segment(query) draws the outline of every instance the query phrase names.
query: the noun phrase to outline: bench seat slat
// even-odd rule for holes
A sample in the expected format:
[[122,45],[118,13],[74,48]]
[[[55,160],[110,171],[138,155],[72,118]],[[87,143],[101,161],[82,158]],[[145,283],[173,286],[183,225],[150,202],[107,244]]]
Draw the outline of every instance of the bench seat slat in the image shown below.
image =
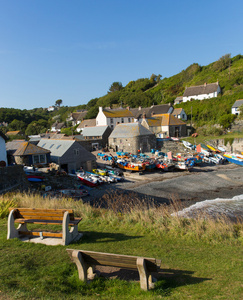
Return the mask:
[[[24,223],[35,224],[41,224],[45,225],[49,224],[56,225],[62,225],[62,219],[60,220],[52,219],[48,220],[42,219],[27,219],[21,218],[19,219],[15,219],[15,223],[26,224]],[[76,225],[83,219],[79,218],[72,221],[70,219],[69,225]]]

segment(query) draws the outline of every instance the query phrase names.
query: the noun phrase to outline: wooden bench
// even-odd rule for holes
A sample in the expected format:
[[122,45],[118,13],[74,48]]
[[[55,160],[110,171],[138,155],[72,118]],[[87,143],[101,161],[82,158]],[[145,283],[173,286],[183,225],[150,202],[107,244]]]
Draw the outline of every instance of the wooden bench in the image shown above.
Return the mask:
[[87,282],[87,279],[93,279],[95,274],[94,273],[94,266],[98,265],[116,267],[128,269],[137,269],[139,273],[140,281],[140,285],[141,289],[146,290],[153,287],[153,283],[152,273],[156,273],[160,268],[161,262],[162,261],[154,258],[148,258],[133,256],[105,253],[73,249],[66,249],[71,259],[77,266],[80,280]]
[[[76,239],[80,234],[78,231],[78,225],[82,218],[75,218],[74,213],[72,209],[48,209],[26,208],[9,208],[10,213],[8,219],[8,228],[7,239],[9,239],[23,236],[38,237],[38,236],[42,239],[45,237],[61,238],[61,245],[68,245],[72,241]],[[62,226],[62,232],[56,232],[37,230],[27,230],[27,224],[52,225],[58,225]],[[17,227],[16,229],[14,223],[19,223],[18,229]],[[69,230],[69,226],[72,228]]]

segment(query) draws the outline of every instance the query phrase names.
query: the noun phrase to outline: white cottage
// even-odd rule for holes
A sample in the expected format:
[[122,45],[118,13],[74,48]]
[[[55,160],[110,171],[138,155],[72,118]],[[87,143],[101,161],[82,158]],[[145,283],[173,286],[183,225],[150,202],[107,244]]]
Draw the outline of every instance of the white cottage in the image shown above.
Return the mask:
[[99,107],[99,111],[97,116],[96,119],[96,126],[107,125],[112,129],[118,124],[126,123],[130,123],[134,122],[134,117],[132,113],[132,112],[127,109],[119,109],[115,110],[111,109],[108,110],[101,107]]
[[242,107],[243,103],[243,99],[239,100],[236,100],[231,109],[231,113],[237,115],[241,114],[240,113],[240,110],[239,109],[241,105]]
[[0,167],[6,166],[8,165],[7,158],[6,143],[5,143],[7,139],[7,138],[2,132],[1,130],[0,133]]
[[221,94],[221,88],[218,81],[216,83],[212,83],[210,84],[204,83],[204,85],[194,86],[186,88],[185,91],[183,95],[183,102],[186,102],[192,100],[192,99],[197,100],[202,100],[217,97],[220,92]]

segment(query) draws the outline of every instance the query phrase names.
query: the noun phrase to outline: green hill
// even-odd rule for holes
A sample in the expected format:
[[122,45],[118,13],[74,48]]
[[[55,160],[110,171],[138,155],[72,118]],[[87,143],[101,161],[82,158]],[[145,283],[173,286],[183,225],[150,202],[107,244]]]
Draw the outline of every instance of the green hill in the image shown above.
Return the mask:
[[40,128],[42,132],[49,128],[56,118],[60,121],[64,121],[69,113],[81,108],[88,110],[87,119],[97,117],[98,106],[109,107],[123,106],[136,107],[140,106],[145,107],[167,103],[173,103],[176,97],[183,95],[186,87],[219,81],[222,90],[222,94],[216,98],[200,101],[193,101],[180,104],[179,107],[183,107],[189,118],[188,123],[192,122],[195,128],[205,125],[221,124],[226,129],[235,118],[231,114],[231,107],[236,99],[243,99],[243,55],[237,55],[231,59],[230,54],[226,54],[216,61],[206,66],[201,66],[196,63],[192,63],[188,68],[173,76],[161,79],[161,75],[152,74],[150,78],[142,78],[129,82],[124,88],[120,82],[116,82],[112,83],[110,88],[106,95],[98,98],[92,99],[85,105],[81,105],[72,107],[63,106],[57,111],[51,113],[41,108],[30,110],[20,110],[16,109],[0,108],[0,123],[4,121],[10,123],[15,120],[22,121],[12,124],[10,130],[26,130],[31,122],[28,132],[34,131]]

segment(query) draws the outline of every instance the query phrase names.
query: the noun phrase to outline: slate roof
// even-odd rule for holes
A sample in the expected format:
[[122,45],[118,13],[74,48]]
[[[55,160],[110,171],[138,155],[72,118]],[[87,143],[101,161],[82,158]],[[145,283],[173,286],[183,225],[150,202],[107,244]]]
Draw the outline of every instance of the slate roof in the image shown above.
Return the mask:
[[209,94],[217,91],[219,85],[217,81],[216,83],[204,84],[205,85],[194,86],[186,88],[184,93],[183,96],[183,97],[196,96],[196,95]]
[[77,142],[74,140],[66,140],[48,139],[42,139],[37,145],[51,151],[51,157],[62,157],[69,149],[75,142],[77,146],[82,152],[82,157],[83,161],[88,160],[95,160],[95,156],[88,151]]
[[71,116],[74,121],[83,120],[83,119],[86,115],[88,111],[83,111],[81,112],[77,112],[71,113]]
[[96,119],[85,119],[87,120],[83,120],[79,125],[77,128],[81,128],[90,127],[96,126]]
[[39,146],[47,150],[51,151],[51,155],[57,156],[60,157],[71,147],[74,142],[75,144],[75,140],[69,140],[51,139],[41,139],[37,146]]
[[140,119],[142,118],[144,113],[145,113],[146,117],[152,117],[152,115],[159,115],[163,114],[168,113],[169,110],[171,106],[170,104],[164,104],[160,105],[155,105],[150,107],[144,108],[134,108],[130,109],[135,119]]
[[47,150],[35,145],[30,143],[31,142],[24,142],[20,144],[17,150],[15,151],[13,155],[16,156],[22,156],[38,154],[46,154],[51,152]]
[[85,136],[91,137],[96,136],[100,136],[101,138],[107,129],[108,127],[108,125],[103,125],[105,126],[101,126],[87,127],[83,128],[82,135]]
[[63,122],[60,123],[56,122],[50,127],[55,127],[55,129],[60,129],[64,127],[65,123]]
[[111,110],[109,110],[103,109],[103,112],[106,117],[112,118],[129,117],[133,117],[133,116],[132,112],[127,109]]
[[239,108],[242,104],[243,106],[243,99],[239,99],[241,100],[236,100],[232,107],[233,108]]
[[14,153],[20,146],[22,144],[26,142],[25,140],[15,140],[11,141],[8,141],[6,144],[6,150],[7,150],[9,154],[14,154]]
[[109,137],[110,138],[129,138],[133,137],[149,135],[153,135],[153,133],[149,130],[143,126],[139,123],[122,123],[124,124],[120,124],[116,125],[116,126]]

